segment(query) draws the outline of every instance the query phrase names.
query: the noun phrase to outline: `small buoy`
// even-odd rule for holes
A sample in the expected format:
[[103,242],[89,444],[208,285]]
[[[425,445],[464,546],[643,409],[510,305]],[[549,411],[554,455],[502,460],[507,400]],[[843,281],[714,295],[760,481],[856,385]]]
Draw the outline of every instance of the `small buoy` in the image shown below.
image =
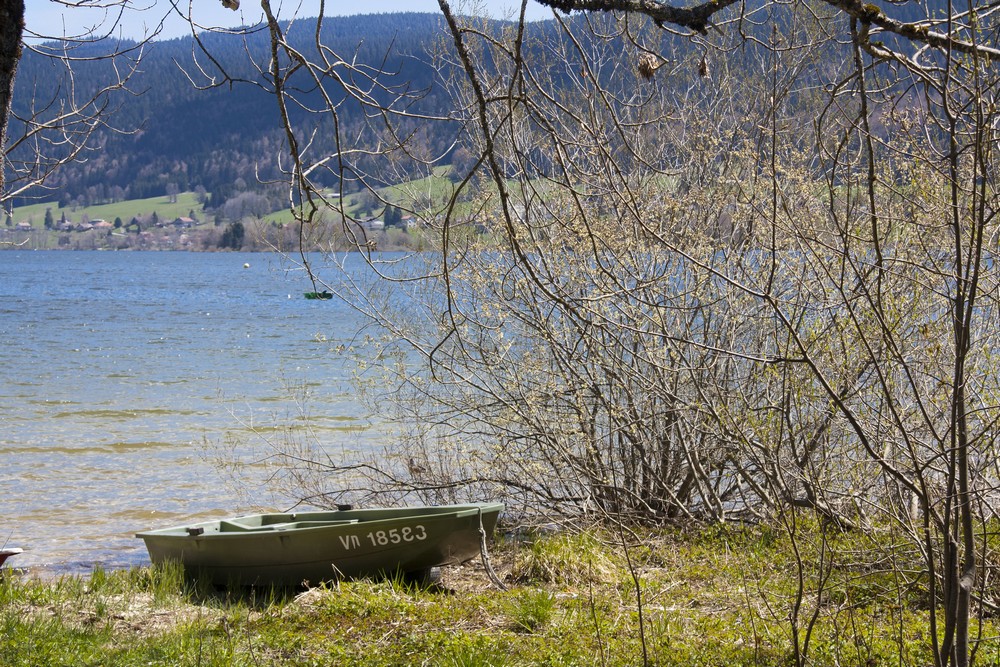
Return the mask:
[[250,264],[248,263],[244,263],[243,267],[244,269],[248,269],[250,268]]

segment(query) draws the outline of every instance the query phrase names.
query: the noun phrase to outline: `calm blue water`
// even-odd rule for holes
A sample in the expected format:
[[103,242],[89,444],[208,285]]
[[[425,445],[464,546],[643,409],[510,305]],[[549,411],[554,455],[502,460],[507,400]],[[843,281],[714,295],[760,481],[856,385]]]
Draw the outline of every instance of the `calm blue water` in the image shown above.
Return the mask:
[[[216,516],[261,508],[279,508],[288,499],[258,491],[248,503],[211,461],[220,444],[236,441],[239,455],[253,455],[267,447],[247,430],[247,422],[266,427],[303,423],[302,397],[309,426],[329,449],[369,447],[375,435],[347,380],[351,369],[337,356],[336,345],[350,343],[360,324],[355,314],[337,301],[306,301],[301,293],[312,289],[303,273],[266,254],[142,252],[0,252],[0,493],[0,542],[27,550],[8,564],[51,572],[88,572],[95,564],[117,567],[148,562],[142,542],[132,536],[137,530],[185,522],[190,517]],[[246,488],[255,489],[259,480],[246,477]]]

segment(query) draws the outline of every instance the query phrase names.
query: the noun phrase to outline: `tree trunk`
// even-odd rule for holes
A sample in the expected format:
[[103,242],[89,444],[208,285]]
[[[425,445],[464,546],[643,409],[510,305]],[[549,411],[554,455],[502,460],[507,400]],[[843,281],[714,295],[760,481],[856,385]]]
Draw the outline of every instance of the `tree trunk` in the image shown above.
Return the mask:
[[[15,74],[22,52],[21,40],[24,27],[25,4],[23,0],[0,0],[0,152],[6,145],[6,133],[12,100]],[[6,175],[5,168],[0,167],[0,199],[3,195]]]

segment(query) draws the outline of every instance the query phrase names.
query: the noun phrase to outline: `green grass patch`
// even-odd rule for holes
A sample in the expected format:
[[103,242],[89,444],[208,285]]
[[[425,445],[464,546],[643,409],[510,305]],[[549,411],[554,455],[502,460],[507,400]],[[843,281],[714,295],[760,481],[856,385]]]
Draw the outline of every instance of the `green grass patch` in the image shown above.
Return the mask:
[[[646,655],[650,664],[662,666],[781,666],[794,664],[796,642],[812,666],[933,664],[928,636],[928,607],[919,580],[909,580],[899,574],[914,563],[892,535],[829,533],[815,526],[795,533],[795,545],[780,527],[715,527],[684,531],[627,533],[632,572],[624,555],[620,534],[595,532],[551,534],[495,545],[493,563],[510,588],[501,592],[492,587],[480,564],[445,569],[441,585],[424,589],[400,581],[348,581],[300,592],[270,591],[218,591],[204,583],[187,581],[178,567],[140,568],[46,581],[9,575],[0,580],[0,665],[435,665],[513,667],[532,665],[639,665]],[[983,637],[979,654],[990,660],[1000,652],[996,622],[986,617],[977,623],[973,635]],[[886,554],[895,554],[898,572],[874,565],[886,562]]]
[[124,201],[96,206],[71,208],[59,208],[56,202],[39,203],[15,208],[12,218],[15,224],[22,221],[31,222],[34,228],[39,229],[43,227],[46,209],[50,209],[55,223],[58,224],[63,212],[71,222],[80,222],[85,215],[90,221],[102,219],[112,222],[119,217],[125,225],[134,217],[150,217],[155,212],[161,221],[171,221],[179,217],[187,217],[192,210],[198,219],[204,222],[204,214],[195,194],[191,192],[177,194],[176,201],[172,202],[165,196]]

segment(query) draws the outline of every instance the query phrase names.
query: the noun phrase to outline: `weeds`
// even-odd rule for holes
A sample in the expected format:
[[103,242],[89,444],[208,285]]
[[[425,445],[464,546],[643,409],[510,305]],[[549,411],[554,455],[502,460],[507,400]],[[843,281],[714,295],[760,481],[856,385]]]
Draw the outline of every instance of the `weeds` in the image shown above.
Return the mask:
[[[642,651],[635,600],[636,580],[642,588],[648,662],[658,666],[705,665],[781,666],[795,660],[789,637],[788,610],[796,589],[787,540],[779,533],[729,529],[689,534],[648,535],[631,553],[637,578],[630,576],[618,547],[596,534],[546,536],[526,544],[507,544],[493,554],[499,569],[514,586],[504,593],[493,590],[480,566],[445,569],[440,585],[422,588],[400,579],[342,582],[305,591],[245,590],[217,591],[201,582],[186,580],[177,566],[114,571],[95,570],[89,578],[69,577],[48,581],[10,576],[0,580],[0,664],[15,667],[34,665],[226,665],[256,667],[263,665],[442,665],[446,667],[519,667],[527,665],[635,665]],[[892,577],[880,568],[862,568],[853,556],[832,573],[825,595],[809,602],[819,610],[810,645],[810,666],[931,664],[925,610],[907,579],[894,589]],[[798,548],[805,564],[820,553],[811,536],[799,534]],[[983,642],[979,655],[997,656],[1000,646],[992,639]],[[987,618],[981,636],[996,637],[998,628]]]
[[623,571],[620,564],[609,548],[601,544],[593,533],[586,532],[577,534],[563,533],[531,541],[522,549],[518,550],[512,567],[511,578],[516,582],[522,583],[535,581],[551,584],[583,585],[590,581],[605,581],[622,575]]
[[482,638],[478,638],[468,643],[458,643],[449,650],[442,664],[448,667],[507,667],[512,664],[509,657],[502,648],[493,643]]
[[553,593],[541,590],[526,590],[518,592],[513,598],[509,613],[515,628],[520,631],[531,633],[543,627],[551,620],[556,608],[556,601]]

